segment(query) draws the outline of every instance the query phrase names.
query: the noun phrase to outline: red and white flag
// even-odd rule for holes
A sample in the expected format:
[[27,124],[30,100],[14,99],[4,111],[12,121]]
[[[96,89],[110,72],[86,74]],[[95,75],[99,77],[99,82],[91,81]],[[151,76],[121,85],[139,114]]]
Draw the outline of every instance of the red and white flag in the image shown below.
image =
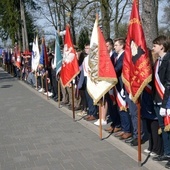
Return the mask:
[[123,62],[122,79],[125,85],[125,87],[127,91],[131,96],[133,101],[136,102],[141,93],[147,84],[151,81],[152,77],[152,71],[150,63],[148,51],[146,45],[144,34],[142,27],[138,9],[137,0],[134,0],[133,3],[131,15],[128,28],[128,32],[127,37],[125,49],[125,54]]
[[88,65],[89,67],[87,79],[87,89],[90,96],[92,97],[94,104],[97,104],[100,99],[117,83],[117,77],[112,63],[110,59],[110,56],[107,49],[105,40],[103,35],[98,25],[98,18],[97,18],[94,24],[90,44],[89,60]]
[[74,50],[71,38],[69,25],[66,26],[66,31],[64,43],[63,56],[62,65],[60,73],[60,78],[62,86],[64,87],[68,86],[71,81],[79,74],[79,68],[77,59],[77,55],[75,49]]

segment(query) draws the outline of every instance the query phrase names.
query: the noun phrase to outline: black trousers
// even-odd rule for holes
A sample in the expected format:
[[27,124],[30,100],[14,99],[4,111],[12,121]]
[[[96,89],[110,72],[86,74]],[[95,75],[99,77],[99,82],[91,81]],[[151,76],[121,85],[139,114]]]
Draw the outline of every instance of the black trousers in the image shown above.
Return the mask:
[[148,150],[149,150],[157,154],[158,155],[162,155],[163,153],[163,143],[162,136],[158,134],[159,125],[158,120],[156,120],[146,119],[146,124],[148,132],[149,145]]
[[54,96],[57,96],[58,94],[58,84],[56,78],[56,71],[57,70],[53,69],[51,71],[52,78],[51,76],[52,84],[51,82],[52,86],[52,91]]

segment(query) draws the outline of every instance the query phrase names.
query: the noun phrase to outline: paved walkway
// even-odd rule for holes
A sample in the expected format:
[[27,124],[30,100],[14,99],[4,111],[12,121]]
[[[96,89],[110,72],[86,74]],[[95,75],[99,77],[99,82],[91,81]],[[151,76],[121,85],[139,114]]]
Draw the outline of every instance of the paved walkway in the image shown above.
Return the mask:
[[161,170],[166,169],[162,165],[147,158],[146,155],[142,154],[142,163],[146,161],[142,167],[138,167],[137,154],[137,150],[134,148],[116,138],[112,135],[108,137],[108,133],[103,131],[103,140],[99,140],[99,131],[98,127],[87,121],[80,119],[74,122],[72,118],[72,112],[65,108],[58,108],[57,103],[52,100],[47,100],[46,96],[39,93],[34,89],[25,83],[12,77],[0,68],[0,170],[149,170]]

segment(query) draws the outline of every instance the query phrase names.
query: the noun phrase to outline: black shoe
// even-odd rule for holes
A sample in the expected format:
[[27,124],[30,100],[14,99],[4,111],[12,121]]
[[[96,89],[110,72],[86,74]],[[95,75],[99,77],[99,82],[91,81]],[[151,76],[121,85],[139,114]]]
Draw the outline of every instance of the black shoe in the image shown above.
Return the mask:
[[170,169],[170,160],[165,164],[165,168]]
[[[130,143],[131,146],[138,146],[138,139],[136,138],[137,139],[133,139]],[[144,144],[146,142],[143,140],[141,140],[141,144]]]
[[58,96],[54,96],[53,99],[56,100],[57,99],[58,101]]
[[133,140],[132,136],[131,138],[126,139],[125,142],[126,143],[131,143]]
[[[155,157],[152,158],[154,161],[170,161],[170,157],[163,155]],[[170,162],[169,162],[169,163],[170,163]]]

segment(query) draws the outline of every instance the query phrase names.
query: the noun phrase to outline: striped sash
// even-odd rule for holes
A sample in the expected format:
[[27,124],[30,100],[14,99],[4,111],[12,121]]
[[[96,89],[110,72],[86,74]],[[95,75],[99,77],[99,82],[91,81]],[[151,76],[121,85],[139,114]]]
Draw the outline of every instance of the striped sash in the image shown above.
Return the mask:
[[146,93],[152,94],[152,89],[151,85],[147,84],[145,87],[145,90],[148,92]]
[[120,109],[120,111],[125,110],[126,112],[127,108],[127,103],[126,102],[122,97],[118,91],[116,87],[115,86],[115,90],[116,100],[118,105]]
[[159,62],[158,60],[157,60],[155,68],[155,83],[154,81],[156,89],[158,93],[161,98],[162,100],[163,98],[163,94],[164,96],[165,89],[161,82],[158,74]]

